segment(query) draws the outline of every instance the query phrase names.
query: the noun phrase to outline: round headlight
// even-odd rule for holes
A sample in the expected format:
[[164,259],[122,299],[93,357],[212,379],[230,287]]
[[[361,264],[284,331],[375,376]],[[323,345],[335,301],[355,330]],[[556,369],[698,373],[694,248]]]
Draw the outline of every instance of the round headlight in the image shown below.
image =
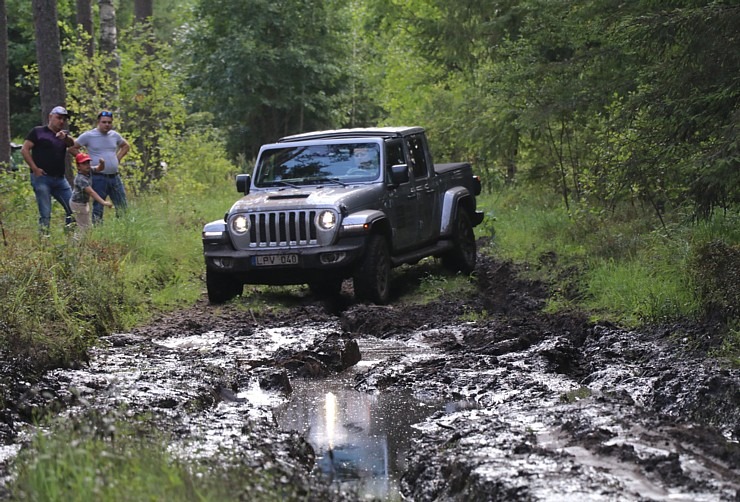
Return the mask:
[[240,235],[248,232],[249,228],[249,219],[243,215],[239,215],[232,219],[231,224],[231,228],[233,232]]
[[324,230],[329,230],[333,229],[336,225],[337,221],[336,215],[333,211],[327,210],[323,210],[318,214],[317,219],[317,223],[320,228]]

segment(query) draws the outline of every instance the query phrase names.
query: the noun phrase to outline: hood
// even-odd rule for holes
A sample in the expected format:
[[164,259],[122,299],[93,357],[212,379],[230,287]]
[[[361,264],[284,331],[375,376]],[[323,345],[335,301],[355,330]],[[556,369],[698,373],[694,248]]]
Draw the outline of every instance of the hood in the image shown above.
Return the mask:
[[329,186],[290,188],[250,193],[242,198],[233,205],[231,212],[253,211],[271,211],[290,210],[309,207],[338,207],[343,204],[354,212],[365,208],[377,203],[378,198],[383,192],[382,186],[375,184],[369,185]]

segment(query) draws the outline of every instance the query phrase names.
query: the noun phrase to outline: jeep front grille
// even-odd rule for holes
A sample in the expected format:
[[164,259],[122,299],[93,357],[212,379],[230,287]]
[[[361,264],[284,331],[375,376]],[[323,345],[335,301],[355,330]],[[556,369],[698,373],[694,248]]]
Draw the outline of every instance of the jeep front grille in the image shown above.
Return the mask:
[[316,211],[288,211],[255,213],[249,214],[250,222],[250,231],[249,247],[276,247],[299,246],[317,246],[317,231],[315,221]]

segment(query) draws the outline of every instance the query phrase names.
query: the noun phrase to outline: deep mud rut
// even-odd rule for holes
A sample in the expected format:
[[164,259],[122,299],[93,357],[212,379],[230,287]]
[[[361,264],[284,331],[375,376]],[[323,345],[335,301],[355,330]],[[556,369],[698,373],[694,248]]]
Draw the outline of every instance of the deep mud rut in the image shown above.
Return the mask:
[[[354,304],[349,294],[334,302],[322,302],[308,295],[273,293],[270,300],[284,307],[260,316],[235,304],[219,308],[204,304],[160,319],[133,332],[108,336],[80,369],[53,371],[34,384],[6,377],[12,386],[0,429],[3,475],[11,477],[14,456],[28,438],[28,422],[33,416],[60,415],[74,420],[111,415],[122,419],[148,414],[172,439],[172,453],[198,462],[238,457],[243,462],[284,472],[283,483],[302,484],[329,499],[357,500],[362,495],[326,487],[313,468],[322,460],[305,439],[305,432],[280,429],[274,411],[291,399],[291,386],[302,379],[321,379],[354,368],[353,387],[370,396],[406,392],[422,403],[466,402],[466,406],[437,408],[415,422],[410,447],[391,460],[402,468],[397,493],[387,498],[415,500],[740,500],[740,370],[726,368],[706,355],[694,341],[712,341],[711,327],[663,326],[632,333],[606,324],[591,323],[579,314],[543,314],[545,287],[518,280],[511,266],[481,256],[476,273],[476,289],[466,298],[441,298],[424,306],[403,303],[403,296],[433,264],[404,268],[395,275],[401,294],[389,307]],[[383,341],[409,348],[362,367],[364,345]],[[681,335],[691,329],[692,348]]]

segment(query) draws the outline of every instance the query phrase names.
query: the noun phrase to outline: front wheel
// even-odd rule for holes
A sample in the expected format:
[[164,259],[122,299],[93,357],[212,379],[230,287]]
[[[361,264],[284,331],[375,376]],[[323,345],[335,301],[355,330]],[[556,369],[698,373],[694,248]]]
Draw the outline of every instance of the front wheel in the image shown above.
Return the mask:
[[466,275],[472,273],[475,268],[477,255],[475,237],[470,218],[464,209],[458,208],[457,216],[454,223],[453,234],[453,246],[452,250],[442,256],[442,265],[449,270],[456,272],[460,272]]
[[243,285],[241,281],[235,280],[232,276],[217,272],[206,270],[206,283],[209,302],[212,304],[220,304],[228,301],[242,293],[243,289]]
[[389,248],[386,239],[380,235],[372,235],[369,239],[365,255],[353,278],[353,285],[356,299],[363,301],[369,301],[378,304],[387,304],[390,294],[390,279],[391,265]]

